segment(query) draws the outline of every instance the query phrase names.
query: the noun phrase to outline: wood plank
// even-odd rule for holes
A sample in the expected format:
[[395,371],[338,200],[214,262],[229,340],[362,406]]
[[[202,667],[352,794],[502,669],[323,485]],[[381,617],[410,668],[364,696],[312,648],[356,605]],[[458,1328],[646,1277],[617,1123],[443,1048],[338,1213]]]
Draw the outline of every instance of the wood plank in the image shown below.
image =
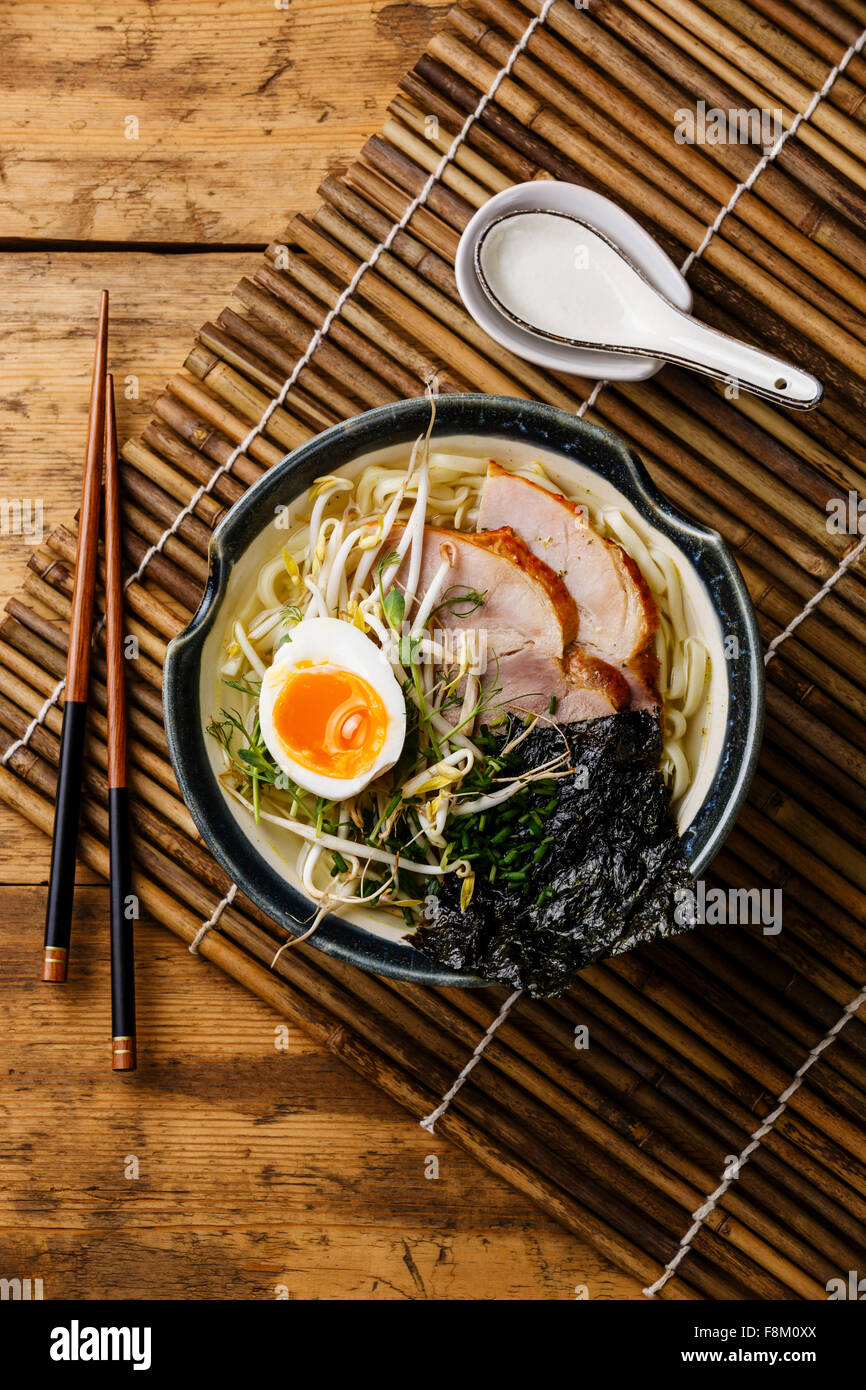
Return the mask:
[[4,196],[0,210],[0,237],[159,242],[267,243],[296,210],[310,210],[321,177],[353,159],[365,139],[379,128],[400,76],[419,54],[449,5],[427,0],[406,4],[366,0],[220,0],[100,0],[99,5],[70,0],[49,20],[43,0],[0,6],[0,45],[5,69],[2,129]]
[[[0,1198],[0,1276],[43,1278],[45,1298],[86,1298],[573,1299],[579,1285],[593,1298],[639,1299],[639,1287],[448,1143],[430,1137],[401,1110],[293,1028],[285,1050],[276,1050],[278,1017],[158,928],[143,922],[136,936],[141,1069],[125,1077],[108,1071],[109,1003],[105,888],[78,893],[69,985],[52,991],[37,982],[39,890],[3,889],[4,946],[0,998],[4,1180]],[[424,1177],[431,1153],[439,1158],[439,1179]],[[135,1157],[139,1177],[127,1177]]]
[[[256,252],[162,255],[131,251],[122,253],[17,253],[6,258],[0,327],[4,349],[0,362],[0,499],[39,504],[43,531],[71,522],[79,504],[96,312],[100,288],[109,287],[111,302],[109,360],[118,388],[118,426],[121,440],[139,432],[152,414],[152,401],[185,359],[199,324],[221,312],[240,276],[257,264]],[[48,841],[3,806],[0,810],[0,882],[37,883],[46,882],[51,853]],[[0,609],[19,588],[37,536],[0,533]],[[94,881],[88,870],[81,870],[85,881]]]

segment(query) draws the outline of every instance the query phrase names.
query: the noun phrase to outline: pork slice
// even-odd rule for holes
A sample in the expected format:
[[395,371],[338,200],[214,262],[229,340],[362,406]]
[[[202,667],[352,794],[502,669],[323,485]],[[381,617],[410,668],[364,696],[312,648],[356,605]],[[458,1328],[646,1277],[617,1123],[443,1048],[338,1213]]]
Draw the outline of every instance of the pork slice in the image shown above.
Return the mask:
[[629,703],[629,684],[615,668],[572,643],[560,659],[528,647],[500,659],[497,667],[490,663],[484,683],[488,690],[487,709],[489,716],[509,710],[521,713],[549,713],[551,697],[555,697],[554,717],[563,723],[609,716]]
[[560,576],[578,607],[577,641],[607,661],[623,668],[646,649],[659,623],[658,612],[653,596],[634,562],[619,545],[601,536],[590,523],[587,509],[508,470],[490,460],[482,494],[478,522],[479,532],[511,524],[533,553]]
[[629,708],[636,710],[657,708],[662,704],[658,689],[658,679],[660,664],[658,659],[653,651],[647,650],[638,654],[629,662],[619,668],[630,689]]
[[[488,650],[500,659],[529,647],[557,659],[576,636],[577,614],[575,603],[563,582],[507,525],[481,534],[425,526],[417,596],[423,599],[445,556],[453,561],[439,603],[444,597],[458,601],[436,613],[430,627],[486,631]],[[483,603],[470,612],[469,605],[459,605],[460,595],[471,591],[484,595]],[[404,581],[408,568],[407,556],[397,574],[398,581]]]

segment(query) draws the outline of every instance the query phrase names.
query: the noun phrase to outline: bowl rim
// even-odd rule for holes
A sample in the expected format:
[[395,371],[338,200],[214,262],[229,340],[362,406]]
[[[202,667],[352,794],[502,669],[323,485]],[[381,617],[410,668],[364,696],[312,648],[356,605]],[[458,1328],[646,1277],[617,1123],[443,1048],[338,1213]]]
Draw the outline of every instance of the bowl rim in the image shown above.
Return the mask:
[[[613,432],[546,403],[480,393],[438,395],[432,437],[460,434],[522,441],[570,459],[609,481],[652,525],[687,554],[726,632],[738,635],[739,659],[727,662],[728,703],[722,753],[707,795],[683,837],[692,874],[697,878],[729,833],[748,791],[760,749],[764,711],[764,668],[760,636],[748,589],[724,539],[718,532],[684,515],[659,492],[637,454]],[[187,626],[167,647],[163,679],[164,722],[171,761],[183,798],[209,850],[244,895],[275,922],[296,935],[310,918],[310,902],[267,862],[231,814],[208,757],[200,708],[200,660],[204,645],[217,620],[234,563],[273,517],[275,504],[292,500],[324,472],[333,472],[367,451],[412,440],[427,429],[430,406],[425,396],[383,405],[328,428],[286,455],[251,485],[223,517],[210,539],[207,583],[198,608]],[[334,915],[327,915],[310,941],[316,948],[369,971],[425,984],[472,986],[489,983],[477,976],[438,965],[409,944],[378,937]],[[300,480],[288,498],[286,479]]]

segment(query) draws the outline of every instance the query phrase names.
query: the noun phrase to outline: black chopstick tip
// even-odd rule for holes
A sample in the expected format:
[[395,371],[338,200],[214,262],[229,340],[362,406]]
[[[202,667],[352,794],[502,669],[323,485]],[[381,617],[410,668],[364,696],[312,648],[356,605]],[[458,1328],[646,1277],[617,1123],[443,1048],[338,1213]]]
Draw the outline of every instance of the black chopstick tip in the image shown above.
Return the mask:
[[67,978],[68,956],[68,951],[66,947],[46,946],[43,951],[42,982],[65,982]]
[[117,1036],[112,1039],[112,1071],[131,1071],[136,1069],[137,1063],[135,1038],[127,1036]]

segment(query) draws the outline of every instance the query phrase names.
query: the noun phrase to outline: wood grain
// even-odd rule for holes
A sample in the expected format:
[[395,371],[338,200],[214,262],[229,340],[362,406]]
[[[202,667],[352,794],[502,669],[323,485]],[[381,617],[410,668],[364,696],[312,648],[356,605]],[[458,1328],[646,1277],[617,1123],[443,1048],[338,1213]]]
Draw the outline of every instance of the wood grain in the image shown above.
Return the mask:
[[[0,363],[0,500],[39,504],[26,514],[40,519],[45,534],[57,524],[71,521],[79,504],[93,351],[92,323],[102,285],[111,286],[109,362],[116,379],[119,439],[139,433],[152,413],[153,400],[186,357],[197,321],[220,313],[241,273],[256,260],[255,253],[164,255],[139,252],[30,252],[6,256],[0,326],[4,350]],[[46,881],[50,857],[50,843],[4,807],[0,809],[0,882],[37,883]],[[12,532],[9,526],[0,528],[0,608],[20,588],[37,536]]]
[[[124,1077],[106,1070],[109,1027],[106,889],[92,888],[78,894],[71,979],[63,991],[46,991],[34,978],[41,890],[5,888],[3,990],[0,996],[4,1181],[0,1197],[0,1275],[43,1278],[45,1297],[421,1299],[574,1299],[579,1285],[593,1298],[640,1298],[639,1287],[450,1145],[427,1135],[384,1097],[293,1028],[282,1051],[279,1017],[149,923],[137,928],[137,983],[141,1070]],[[439,1179],[424,1177],[431,1153],[439,1158]],[[65,1095],[64,1119],[62,1140],[55,1121]]]
[[0,6],[0,45],[5,67],[3,128],[4,196],[0,210],[0,237],[145,242],[266,244],[295,211],[313,206],[317,185],[328,171],[345,165],[380,125],[399,78],[423,48],[432,27],[449,7],[429,0],[402,4],[363,0],[291,0],[281,9],[271,0],[102,0],[99,5],[65,0],[61,23],[45,0]]

